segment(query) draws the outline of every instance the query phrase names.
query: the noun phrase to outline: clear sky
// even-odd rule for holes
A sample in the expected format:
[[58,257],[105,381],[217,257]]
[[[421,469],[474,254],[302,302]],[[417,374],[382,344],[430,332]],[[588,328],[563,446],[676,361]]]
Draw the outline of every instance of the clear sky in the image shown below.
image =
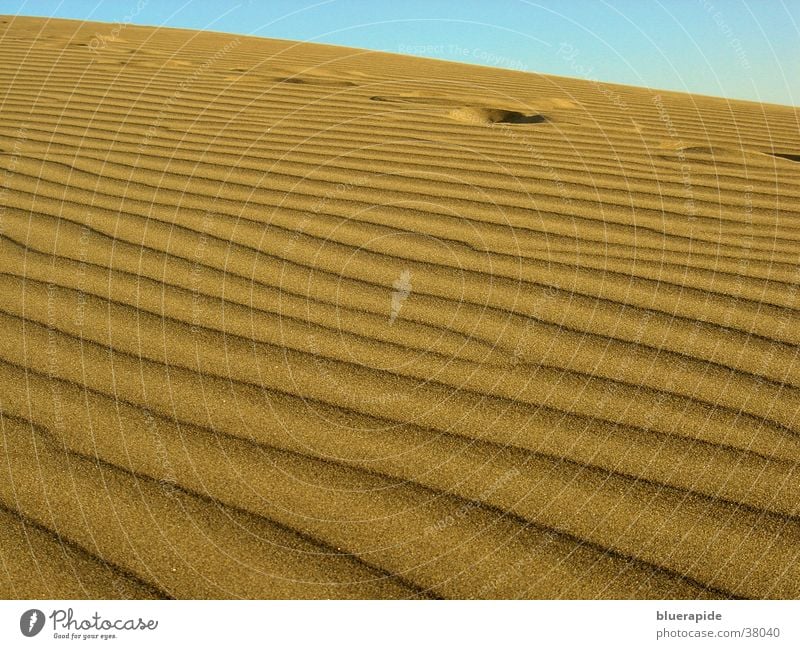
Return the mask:
[[612,82],[800,106],[800,0],[323,0],[317,3],[310,0],[80,0],[72,1],[0,0],[0,13],[58,17],[203,29],[259,36],[345,45]]

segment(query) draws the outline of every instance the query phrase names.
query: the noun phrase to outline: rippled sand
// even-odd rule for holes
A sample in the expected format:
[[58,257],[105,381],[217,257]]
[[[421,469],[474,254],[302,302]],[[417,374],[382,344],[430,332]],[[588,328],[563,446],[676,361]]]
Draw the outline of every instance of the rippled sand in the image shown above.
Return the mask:
[[0,597],[350,598],[800,598],[800,129],[797,109],[479,67],[353,49],[209,33],[57,20],[0,17],[0,406]]

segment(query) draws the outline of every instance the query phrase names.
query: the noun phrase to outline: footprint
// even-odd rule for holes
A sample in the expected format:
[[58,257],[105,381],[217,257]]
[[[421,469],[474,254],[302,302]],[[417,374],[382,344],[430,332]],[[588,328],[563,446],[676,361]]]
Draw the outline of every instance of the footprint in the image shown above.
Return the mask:
[[763,156],[769,156],[786,160],[793,163],[800,162],[800,154],[795,153],[751,150],[732,147],[706,146],[691,146],[679,148],[670,147],[668,143],[663,143],[664,148],[668,148],[669,152],[659,156],[661,159],[676,163],[708,164],[717,166],[726,165],[740,165],[750,163],[756,163]]
[[423,97],[416,94],[406,94],[408,95],[384,96],[374,96],[370,97],[371,101],[390,103],[413,104],[417,104],[425,106],[439,106],[452,107],[457,103],[449,99],[439,98]]
[[794,162],[800,162],[800,154],[792,153],[767,152],[763,152],[767,155],[770,155],[774,157],[782,158]]
[[96,64],[104,66],[123,67],[127,65],[128,61],[126,60],[110,57],[97,56],[96,60]]
[[536,106],[544,108],[562,109],[571,110],[579,108],[578,104],[572,101],[562,98],[546,98],[548,99],[538,100],[535,103]]
[[318,85],[330,87],[353,87],[357,85],[355,82],[339,79],[322,77],[302,76],[293,76],[289,77],[283,77],[275,79],[275,83],[284,83],[308,85]]
[[458,105],[458,102],[451,99],[441,98],[429,98],[412,95],[405,95],[401,96],[376,96],[370,97],[371,101],[414,105],[418,105],[424,108],[429,107],[437,108],[442,107],[451,109],[444,115],[449,118],[464,123],[486,125],[499,123],[510,124],[531,124],[552,121],[547,116],[537,113],[529,114],[515,110],[487,107]]
[[685,152],[683,154],[690,154],[708,155],[714,157],[731,156],[740,157],[744,154],[744,150],[727,147],[704,146],[689,146],[677,150]]
[[672,142],[664,142],[663,147],[666,151],[657,157],[670,162],[679,163],[709,164],[734,163],[743,164],[746,153],[744,150],[730,147],[706,146],[692,146],[676,147]]
[[457,121],[473,124],[481,124],[486,125],[499,123],[510,124],[528,124],[541,123],[550,121],[546,116],[539,114],[526,114],[518,111],[492,108],[468,107],[462,107],[449,112],[448,117]]

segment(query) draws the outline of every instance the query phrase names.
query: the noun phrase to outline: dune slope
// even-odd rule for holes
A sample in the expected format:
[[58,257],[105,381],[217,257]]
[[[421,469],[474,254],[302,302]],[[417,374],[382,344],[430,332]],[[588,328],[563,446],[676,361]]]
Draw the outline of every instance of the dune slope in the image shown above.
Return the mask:
[[5,16],[0,19],[0,454],[0,597],[349,598],[799,598],[800,588],[800,118],[796,109],[435,61],[346,48],[209,33]]

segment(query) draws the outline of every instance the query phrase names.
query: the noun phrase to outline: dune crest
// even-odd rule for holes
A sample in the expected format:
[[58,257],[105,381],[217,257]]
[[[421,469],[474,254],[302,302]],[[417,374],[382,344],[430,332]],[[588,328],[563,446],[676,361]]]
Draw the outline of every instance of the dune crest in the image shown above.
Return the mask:
[[490,108],[466,107],[453,110],[448,115],[453,119],[469,123],[484,124],[494,124],[498,123],[513,124],[534,124],[548,121],[546,116],[539,114],[533,114],[527,115],[518,111]]

